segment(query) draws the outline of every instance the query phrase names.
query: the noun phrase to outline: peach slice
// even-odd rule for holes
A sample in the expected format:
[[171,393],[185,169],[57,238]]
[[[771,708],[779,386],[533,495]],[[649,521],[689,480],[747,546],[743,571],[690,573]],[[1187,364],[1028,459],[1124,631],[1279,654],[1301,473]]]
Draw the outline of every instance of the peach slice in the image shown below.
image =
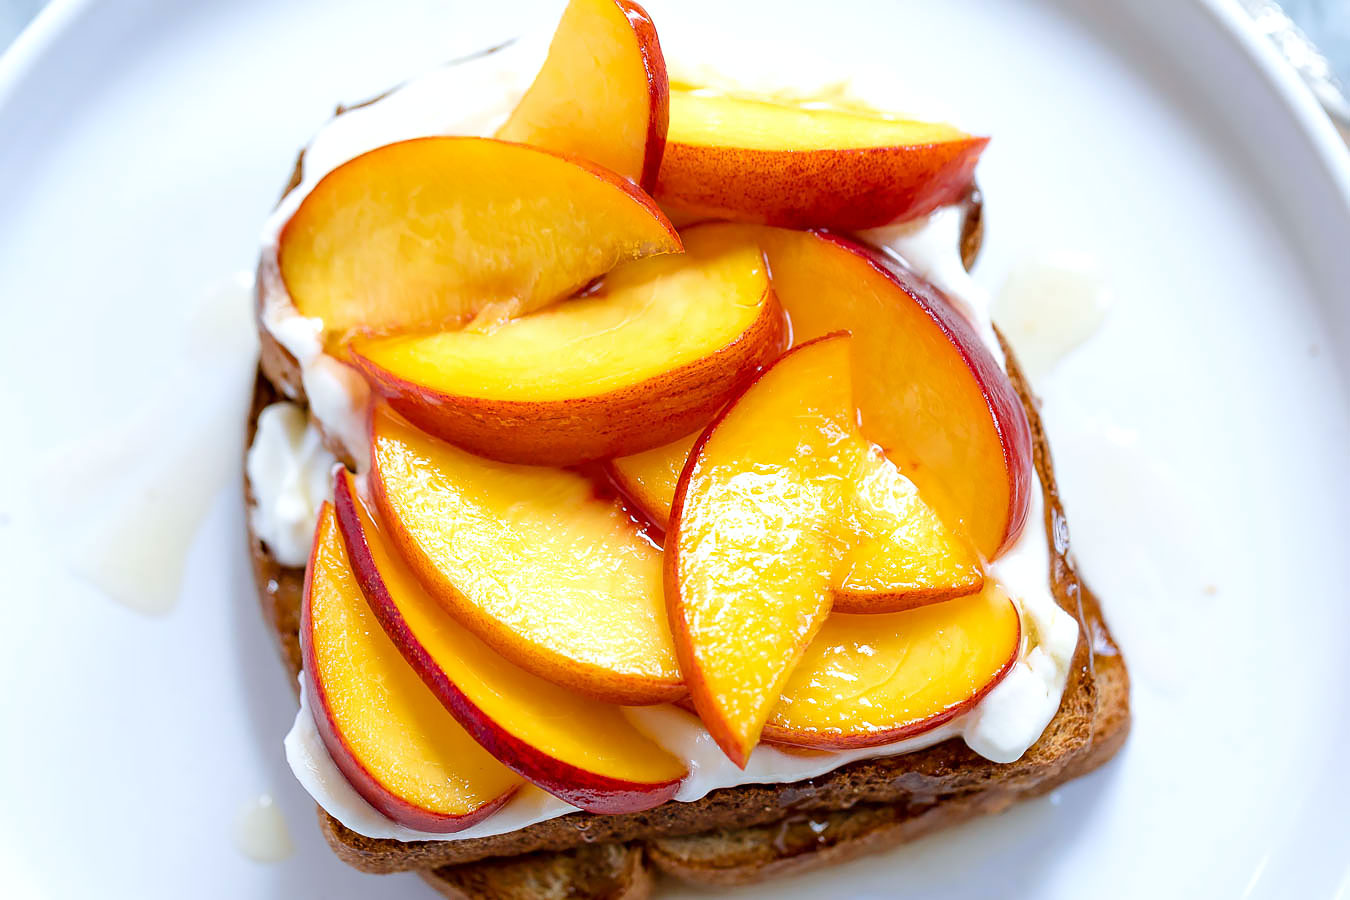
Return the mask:
[[318,183],[282,229],[278,250],[280,273],[293,302],[303,315],[321,319],[327,334],[339,336],[358,331],[372,333],[456,326],[482,314],[498,319],[533,310],[572,293],[624,260],[681,250],[679,237],[653,202],[631,183],[594,164],[521,145],[481,138],[429,137],[395,143],[370,151],[338,167]]
[[687,770],[683,764],[637,730],[617,706],[587,699],[516,667],[480,641],[430,598],[391,546],[357,492],[352,474],[344,469],[336,475],[334,506],[355,576],[375,616],[404,657],[451,714],[495,758],[541,788],[584,810],[599,813],[635,812],[655,806],[674,796]]
[[[983,578],[976,555],[919,500],[915,487],[857,432],[850,374],[850,337],[839,333],[799,346],[774,364],[700,436],[682,473],[673,501],[665,562],[666,597],[675,644],[695,708],[728,757],[743,767],[792,669],[831,608],[833,585],[851,582],[856,569],[865,587],[875,587],[894,574],[884,601],[891,601],[916,581],[939,572],[965,580],[956,592],[978,590]],[[891,556],[874,552],[877,542],[891,545]],[[891,570],[877,564],[892,559]]]
[[627,0],[571,0],[564,12],[542,69],[496,137],[578,156],[605,167],[650,189],[655,181],[665,143],[668,118],[669,84],[664,60],[653,22],[642,7]]
[[670,124],[656,191],[657,200],[686,222],[692,217],[719,218],[800,228],[811,227],[857,230],[917,218],[960,196],[972,182],[974,167],[989,139],[973,137],[949,125],[889,118],[840,109],[810,108],[688,90],[672,90],[670,97]]
[[1026,414],[1007,375],[967,321],[936,287],[880,254],[837,236],[749,225],[711,224],[688,229],[689,236],[706,229],[753,236],[767,255],[777,297],[788,315],[794,340],[800,342],[843,329],[853,331],[853,381],[863,435],[882,446],[949,525],[967,534],[984,557],[993,559],[1016,540],[1026,520],[1031,491],[1032,445]]
[[661,550],[649,543],[617,499],[600,497],[589,477],[567,470],[519,466],[482,459],[421,432],[381,405],[373,411],[371,489],[390,538],[431,595],[472,632],[512,662],[552,682],[604,701],[629,704],[665,702],[686,694],[663,605]]
[[1018,610],[1000,587],[991,583],[980,593],[913,610],[877,616],[831,614],[789,679],[763,733],[763,739],[816,749],[846,749],[875,746],[908,738],[944,723],[974,706],[1010,671],[1017,658],[1021,637]]
[[848,536],[850,546],[836,567],[831,584],[833,610],[868,614],[894,612],[976,593],[984,587],[985,579],[979,556],[968,540],[947,528],[933,509],[923,501],[916,486],[876,447],[857,435],[851,441],[836,447],[840,460],[850,463],[842,470],[847,484],[843,517],[835,523],[835,531]]
[[655,257],[619,266],[588,294],[501,325],[486,333],[470,330],[355,340],[350,345],[352,359],[395,409],[424,430],[482,456],[516,463],[564,465],[646,449],[683,435],[707,422],[759,367],[782,352],[783,315],[774,297],[762,253],[751,240],[705,231],[689,243],[684,254]]
[[675,644],[695,708],[715,740],[731,760],[743,769],[787,677],[830,610],[829,586],[842,549],[832,535],[829,518],[839,511],[837,459],[832,447],[850,433],[852,408],[847,337],[838,337],[799,347],[772,366],[699,438],[677,488],[666,545],[666,597]]
[[656,525],[664,530],[668,528],[671,507],[680,475],[698,436],[696,432],[672,442],[636,454],[612,458],[606,462],[607,471],[618,488]]
[[[980,591],[985,581],[978,556],[968,542],[950,533],[921,499],[913,483],[899,474],[892,462],[860,441],[850,450],[855,459],[849,475],[854,495],[848,525],[855,534],[870,536],[848,551],[831,588],[835,612],[889,613]],[[649,520],[664,530],[668,528],[670,511],[678,481],[698,435],[692,435],[643,453],[609,460],[607,466],[612,480]]]
[[318,730],[332,757],[351,785],[374,807],[397,823],[423,831],[446,834],[468,828],[505,804],[522,780],[480,746],[451,716],[403,658],[375,620],[357,584],[339,533],[332,505],[325,503],[321,510],[305,581],[300,632],[304,675]]

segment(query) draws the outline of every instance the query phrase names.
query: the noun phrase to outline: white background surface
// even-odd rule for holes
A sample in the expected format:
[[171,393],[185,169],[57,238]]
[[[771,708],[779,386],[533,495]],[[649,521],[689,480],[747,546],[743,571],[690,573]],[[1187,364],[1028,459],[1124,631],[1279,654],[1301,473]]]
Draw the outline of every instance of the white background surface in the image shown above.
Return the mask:
[[[1342,82],[1350,83],[1350,5],[1343,0],[1285,0],[1281,5],[1331,61]],[[0,0],[0,49],[9,43],[45,4],[44,0]]]
[[[995,288],[1014,262],[1053,248],[1096,252],[1119,298],[1103,330],[1041,387],[1078,556],[1103,601],[1134,673],[1135,733],[1117,761],[1050,797],[878,858],[760,889],[754,896],[1328,896],[1350,890],[1345,749],[1350,742],[1350,611],[1341,574],[1350,546],[1350,253],[1344,150],[1338,184],[1328,168],[1333,132],[1312,122],[1306,96],[1289,102],[1202,6],[1172,0],[830,4],[690,2],[651,2],[667,54],[715,38],[772,66],[806,66],[813,57],[891,67],[996,137],[979,171],[990,205],[979,279]],[[554,17],[557,4],[388,3],[244,2],[205,8],[144,0],[72,10],[42,54],[0,66],[0,303],[0,555],[7,619],[0,637],[0,888],[2,896],[283,897],[430,896],[410,875],[379,880],[347,869],[329,854],[280,753],[294,708],[282,668],[252,600],[236,474],[230,473],[193,544],[181,602],[155,619],[115,605],[65,571],[66,554],[36,524],[68,483],[52,466],[52,448],[76,440],[97,451],[117,424],[160,394],[209,287],[252,264],[256,235],[298,148],[338,101],[359,100],[418,70]],[[264,790],[278,796],[299,852],[287,862],[263,866],[242,857],[229,839],[237,809]],[[230,386],[240,370],[204,353],[193,374]],[[157,419],[165,438],[212,424],[206,417]]]
[[6,47],[14,38],[36,15],[44,4],[41,0],[0,0],[0,48]]

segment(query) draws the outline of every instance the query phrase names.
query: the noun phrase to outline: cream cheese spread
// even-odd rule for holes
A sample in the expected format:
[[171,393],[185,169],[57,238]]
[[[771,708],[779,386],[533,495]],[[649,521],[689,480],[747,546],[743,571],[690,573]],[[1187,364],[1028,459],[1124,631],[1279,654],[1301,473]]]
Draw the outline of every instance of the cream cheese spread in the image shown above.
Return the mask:
[[249,517],[254,533],[265,542],[278,562],[285,566],[302,567],[306,565],[320,507],[331,495],[331,473],[337,459],[324,447],[322,436],[302,407],[290,402],[277,402],[263,409],[258,417],[256,433],[246,458],[246,471],[253,496]]
[[[322,351],[320,322],[301,316],[285,292],[275,265],[279,232],[302,199],[327,172],[359,154],[394,141],[436,134],[491,135],[532,81],[547,49],[547,40],[537,34],[492,53],[434,71],[407,84],[378,101],[332,120],[306,150],[304,181],[284,199],[263,230],[261,267],[264,325],[300,363],[312,417],[301,440],[278,440],[277,432],[292,436],[296,412],[275,413],[265,434],[262,420],[248,464],[257,502],[250,515],[257,531],[288,565],[305,564],[317,501],[328,495],[332,462],[305,450],[319,440],[319,430],[340,441],[364,472],[366,387],[358,374]],[[687,764],[689,772],[675,800],[693,801],[716,789],[744,784],[796,782],[829,772],[851,761],[909,753],[956,736],[991,762],[1016,761],[1040,736],[1061,702],[1078,636],[1078,621],[1058,606],[1050,590],[1050,558],[1040,480],[1033,471],[1030,509],[1022,535],[987,571],[1015,600],[1022,622],[1023,644],[1013,670],[969,712],[909,740],[851,751],[799,753],[765,744],[755,748],[744,771],[730,762],[695,717],[672,706],[630,708],[626,712],[634,724]],[[287,759],[297,778],[319,805],[350,829],[365,836],[409,841],[464,839],[506,833],[577,810],[573,806],[529,785],[503,808],[471,828],[449,835],[420,832],[394,823],[363,800],[341,774],[319,736],[307,698],[302,689],[300,710],[285,743]],[[943,288],[974,325],[1001,365],[1004,357],[991,327],[989,294],[967,275],[958,252],[963,209],[950,205],[920,221],[861,234]],[[287,480],[320,494],[276,489],[278,471],[298,472]],[[294,513],[301,505],[310,511],[304,523]],[[259,478],[254,478],[254,454],[258,455]],[[268,459],[293,453],[285,463]]]

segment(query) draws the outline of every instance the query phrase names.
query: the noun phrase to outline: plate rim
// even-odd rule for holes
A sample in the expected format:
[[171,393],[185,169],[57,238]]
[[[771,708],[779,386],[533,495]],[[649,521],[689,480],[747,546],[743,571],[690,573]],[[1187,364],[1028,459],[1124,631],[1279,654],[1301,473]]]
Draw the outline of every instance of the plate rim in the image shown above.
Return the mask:
[[[1239,5],[1238,0],[1192,0],[1242,52],[1274,90],[1288,111],[1292,113],[1302,132],[1311,142],[1327,174],[1335,184],[1343,206],[1350,212],[1350,144],[1337,130],[1332,120],[1304,79],[1268,38],[1256,30],[1249,14]],[[0,76],[0,89],[4,83]]]
[[[1338,208],[1350,214],[1350,149],[1310,89],[1272,43],[1251,27],[1250,20],[1235,0],[1190,0],[1193,7],[1202,13],[1247,60],[1274,93],[1317,158],[1323,174],[1311,176],[1328,178],[1339,199]],[[0,118],[12,113],[17,100],[32,93],[38,67],[50,58],[58,57],[71,33],[94,8],[94,0],[51,0],[0,56]],[[1283,215],[1306,219],[1310,213],[1288,209]],[[1341,888],[1350,887],[1350,867]]]
[[[1350,214],[1350,145],[1343,139],[1310,87],[1270,41],[1256,30],[1249,15],[1240,7],[1237,0],[1189,0],[1193,6],[1206,13],[1217,29],[1235,45],[1277,95],[1287,111],[1291,113],[1303,137],[1310,141],[1326,175],[1335,186],[1343,208]],[[93,4],[93,0],[50,0],[0,56],[0,116],[21,92],[25,81],[43,58],[52,53],[74,25]]]

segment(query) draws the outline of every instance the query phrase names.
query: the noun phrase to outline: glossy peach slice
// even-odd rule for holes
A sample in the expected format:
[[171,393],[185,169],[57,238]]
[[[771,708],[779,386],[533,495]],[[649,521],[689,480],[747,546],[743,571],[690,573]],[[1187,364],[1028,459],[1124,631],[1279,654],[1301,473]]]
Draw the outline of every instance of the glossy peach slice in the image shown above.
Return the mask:
[[684,765],[632,726],[619,707],[580,696],[515,666],[474,636],[428,596],[390,544],[356,490],[352,474],[344,469],[337,476],[334,501],[338,521],[355,575],[377,620],[414,670],[462,726],[498,760],[543,789],[580,808],[597,813],[633,812],[653,807],[673,797],[687,771]]
[[652,522],[663,530],[668,528],[671,507],[680,475],[698,436],[695,433],[637,454],[616,457],[607,461],[606,466],[611,478],[619,488]]
[[801,342],[845,328],[853,332],[853,382],[863,435],[882,446],[946,522],[969,536],[983,556],[992,560],[1017,539],[1026,520],[1031,491],[1032,443],[1025,411],[1009,378],[970,325],[942,293],[919,276],[875,252],[837,236],[749,225],[711,224],[687,230],[690,235],[706,228],[753,236],[768,258],[777,297],[789,316],[794,340]]
[[[857,534],[870,536],[849,550],[837,572],[832,588],[834,609],[843,612],[874,613],[897,611],[980,591],[984,581],[978,556],[968,543],[946,529],[920,497],[914,484],[896,472],[894,464],[871,446],[859,441],[849,451],[856,460],[848,476],[855,490],[848,524]],[[670,510],[678,480],[698,435],[693,435],[640,454],[608,460],[610,477],[647,518],[663,530],[668,528]]]
[[571,294],[622,261],[681,249],[679,237],[651,200],[631,183],[594,164],[517,144],[481,138],[431,137],[394,143],[358,156],[325,176],[305,198],[281,232],[278,250],[280,273],[300,314],[321,319],[327,334],[372,333],[457,326],[483,314],[495,321],[535,309]]
[[592,480],[568,470],[511,465],[481,458],[427,435],[382,406],[373,410],[371,490],[391,540],[431,595],[472,632],[512,662],[545,679],[598,699],[625,704],[657,703],[679,698],[685,691],[664,611],[661,550],[650,544],[616,499],[597,496]]
[[831,533],[829,518],[838,508],[833,445],[850,432],[851,395],[846,338],[839,337],[800,347],[771,367],[698,441],[676,491],[666,549],[666,592],[675,643],[696,710],[721,748],[735,764],[744,767],[783,685],[830,609],[830,582],[842,549]]
[[300,630],[304,677],[320,735],[342,773],[362,797],[391,820],[418,830],[443,834],[462,830],[490,815],[510,798],[522,780],[485,750],[452,717],[403,658],[375,620],[357,584],[337,527],[332,505],[323,504],[306,575]]
[[588,159],[649,189],[654,185],[665,143],[668,118],[669,82],[655,27],[642,6],[625,0],[571,0],[564,12],[540,73],[496,136],[503,140],[519,142]]
[[933,509],[920,497],[917,487],[875,446],[856,435],[847,443],[837,446],[840,461],[852,460],[842,471],[845,481],[843,514],[833,527],[849,546],[835,569],[831,584],[833,611],[874,614],[908,609],[978,592],[986,583],[979,555],[968,540],[945,526]]
[[[837,567],[831,589],[835,611],[866,613],[891,612],[978,592],[985,583],[979,557],[969,542],[950,532],[919,495],[913,483],[896,472],[894,464],[868,443],[856,440],[847,451],[854,460],[847,476],[854,492],[847,525],[860,539]],[[669,527],[670,510],[679,478],[698,435],[693,435],[640,454],[609,460],[608,469],[612,480],[649,520],[663,530]]]
[[799,228],[813,227],[857,230],[915,218],[959,197],[971,183],[975,165],[988,139],[973,137],[948,125],[866,115],[854,110],[812,108],[715,94],[704,90],[673,90],[670,97],[670,120],[666,147],[656,189],[657,198],[686,222],[692,217],[721,218]]
[[[743,767],[787,679],[831,607],[834,586],[859,576],[871,588],[884,575],[894,575],[905,584],[938,571],[969,575],[967,590],[977,590],[983,581],[976,555],[921,502],[913,486],[858,433],[852,397],[849,336],[839,333],[799,346],[774,364],[700,436],[682,473],[672,508],[665,563],[666,598],[676,647],[696,710],[728,757]],[[872,567],[888,558],[872,551],[881,542],[894,548],[891,571]],[[906,528],[923,532],[916,541],[907,539]]]
[[687,244],[686,253],[645,259],[619,266],[588,294],[503,324],[485,333],[472,330],[353,340],[350,357],[395,409],[424,430],[480,455],[509,462],[561,466],[646,449],[683,435],[706,423],[759,368],[782,352],[783,315],[772,293],[762,254],[753,241],[706,231]]
[[763,739],[818,749],[846,749],[875,746],[909,738],[944,723],[975,706],[1010,671],[1017,658],[1021,637],[1017,608],[999,586],[991,584],[980,593],[913,610],[877,616],[832,614],[818,633],[785,686],[763,734]]

